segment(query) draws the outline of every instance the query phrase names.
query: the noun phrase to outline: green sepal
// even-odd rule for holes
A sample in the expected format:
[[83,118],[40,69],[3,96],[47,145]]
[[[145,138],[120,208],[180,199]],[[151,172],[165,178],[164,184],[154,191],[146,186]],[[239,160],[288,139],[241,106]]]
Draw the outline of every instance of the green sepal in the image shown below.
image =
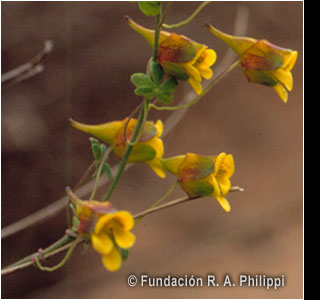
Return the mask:
[[148,141],[149,140],[156,136],[157,133],[157,129],[154,123],[150,121],[146,121],[148,122],[145,122],[142,134],[139,141],[140,142]]
[[136,145],[135,145],[132,150],[129,159],[129,161],[134,162],[145,162],[153,159],[156,155],[156,151],[154,148],[147,144],[140,143]]
[[141,12],[147,16],[155,16],[159,14],[160,14],[161,10],[161,6],[160,2],[152,1],[139,1],[139,8]]
[[188,181],[186,182],[180,183],[180,184],[185,192],[186,190],[187,194],[191,197],[202,196],[210,196],[212,195],[214,190],[213,186],[209,183],[204,181]]
[[179,80],[185,81],[189,79],[189,76],[183,68],[177,64],[168,62],[164,62],[163,61],[162,66],[165,72],[166,73]]

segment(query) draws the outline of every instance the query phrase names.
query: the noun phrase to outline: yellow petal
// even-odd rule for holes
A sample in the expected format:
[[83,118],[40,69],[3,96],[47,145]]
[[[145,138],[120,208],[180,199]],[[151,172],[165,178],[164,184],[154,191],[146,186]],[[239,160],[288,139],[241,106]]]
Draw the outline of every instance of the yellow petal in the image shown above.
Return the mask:
[[116,271],[120,268],[122,260],[121,261],[121,257],[118,251],[114,248],[113,248],[111,252],[106,255],[104,255],[102,256],[102,260],[104,267],[110,271]]
[[226,212],[230,212],[231,211],[231,207],[227,199],[223,197],[218,197],[217,199],[220,204],[222,207]]
[[108,144],[112,144],[113,140],[117,133],[123,125],[123,121],[115,121],[102,124],[98,125],[88,125],[77,122],[70,118],[70,122],[73,127],[82,131],[90,134],[98,138],[102,141]]
[[160,137],[162,135],[163,131],[163,124],[161,120],[157,120],[157,123],[156,121],[155,126],[157,130],[157,137]]
[[197,66],[201,68],[202,67],[207,67],[207,68],[211,66],[215,63],[217,57],[216,52],[212,49],[206,49],[201,56],[197,61]]
[[95,230],[94,231],[96,235],[99,235],[101,231],[105,228],[107,228],[108,225],[114,217],[114,214],[108,214],[101,216],[98,220],[95,226]]
[[164,151],[164,147],[163,142],[160,138],[156,137],[155,137],[150,140],[143,143],[144,144],[146,144],[152,147],[156,152],[156,157],[155,155],[154,159],[158,159],[162,158]]
[[285,61],[282,68],[285,71],[291,71],[291,70],[295,64],[298,56],[298,52],[297,51],[293,51],[286,55],[284,55],[284,57]]
[[114,246],[112,241],[110,237],[105,233],[100,233],[99,235],[93,234],[91,236],[91,243],[94,249],[101,254],[105,255],[109,253],[112,249]]
[[281,99],[284,103],[287,103],[288,95],[288,94],[284,86],[280,83],[277,84],[273,87]]
[[154,159],[148,162],[146,162],[156,174],[157,175],[161,178],[165,178],[166,176],[165,170],[164,169],[159,159]]
[[186,156],[187,155],[179,155],[181,156],[170,157],[172,158],[162,159],[161,162],[162,166],[169,172],[175,175],[178,175],[178,171]]
[[213,72],[212,71],[210,68],[198,68],[199,72],[200,72],[201,76],[207,80],[208,80],[213,76]]
[[270,73],[271,73],[273,77],[274,77],[290,91],[292,90],[293,86],[293,80],[292,73],[288,71],[285,71],[281,69],[278,69],[278,70],[267,72]]
[[201,75],[198,69],[191,65],[192,64],[181,64],[187,73],[190,77],[189,79],[193,79],[199,82],[203,81],[202,80]]
[[200,82],[192,78],[190,78],[189,77],[188,82],[197,94],[200,95],[202,92],[202,86]]
[[118,246],[125,249],[132,247],[135,241],[135,237],[131,232],[123,230],[120,226],[114,226],[113,231],[115,241]]
[[117,223],[117,224],[121,225],[122,229],[126,231],[128,231],[132,229],[135,223],[133,218],[131,214],[127,211],[118,211],[118,212],[114,214],[114,219]]

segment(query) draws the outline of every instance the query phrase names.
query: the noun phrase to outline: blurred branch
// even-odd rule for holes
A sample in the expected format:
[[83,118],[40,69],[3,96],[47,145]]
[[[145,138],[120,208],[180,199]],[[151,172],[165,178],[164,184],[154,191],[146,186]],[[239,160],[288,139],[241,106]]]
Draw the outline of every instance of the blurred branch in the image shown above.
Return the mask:
[[41,63],[43,61],[47,54],[49,54],[53,49],[53,41],[49,40],[44,41],[44,46],[38,54],[28,62],[16,68],[1,75],[1,82],[2,84],[6,84],[12,82],[20,82],[39,73],[43,71],[44,67]]
[[[31,226],[33,226],[54,216],[65,208],[68,202],[68,197],[64,196],[46,207],[12,224],[7,226],[1,230],[1,239],[3,239],[19,232]],[[247,31],[249,12],[247,8],[243,6],[238,6],[237,12],[234,24],[234,35],[245,35]],[[175,111],[164,121],[164,128],[163,137],[167,136],[178,124],[186,114],[188,109]],[[215,80],[223,72],[226,65],[230,65],[236,56],[233,50],[229,49],[218,65],[214,68],[215,74],[211,80]],[[94,179],[78,189],[77,193],[80,198],[83,198],[90,193],[94,185]],[[186,94],[178,104],[181,105],[185,104],[191,101],[194,96],[194,92],[192,91]],[[109,179],[105,177],[99,181],[98,188],[108,183]],[[212,81],[206,81],[203,85],[205,89]],[[116,164],[113,168],[112,172],[115,172],[118,168],[120,164]],[[133,165],[127,165],[126,169],[131,167]]]

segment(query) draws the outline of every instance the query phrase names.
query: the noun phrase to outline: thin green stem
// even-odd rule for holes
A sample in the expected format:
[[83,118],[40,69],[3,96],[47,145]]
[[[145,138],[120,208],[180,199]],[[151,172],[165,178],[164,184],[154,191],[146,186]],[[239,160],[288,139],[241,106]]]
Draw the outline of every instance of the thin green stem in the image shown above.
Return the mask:
[[158,55],[159,40],[161,28],[161,13],[157,15],[156,14],[155,36],[154,42],[153,55],[152,60],[157,63]]
[[109,155],[112,151],[112,147],[109,147],[104,154],[100,162],[98,170],[97,170],[95,182],[89,199],[92,200],[94,199],[97,189],[99,181],[101,176],[101,172],[104,164],[107,159],[108,159]]
[[166,24],[163,24],[162,26],[169,29],[176,28],[180,27],[189,23],[197,16],[204,7],[208,5],[211,1],[206,1],[202,3],[201,3],[197,9],[186,19],[185,20],[175,24],[170,25]]
[[[132,150],[133,146],[127,143],[125,151],[122,159],[119,165],[117,172],[114,177],[102,201],[108,201],[117,185],[124,170],[127,163]],[[147,119],[146,118],[146,114],[149,112],[145,109],[145,105],[144,104],[142,108],[141,108],[137,123],[131,138],[130,142],[133,143],[135,142],[138,136],[141,127],[144,126],[143,120]],[[145,102],[148,100],[144,100]]]
[[203,92],[191,101],[183,105],[175,106],[158,106],[154,104],[149,104],[149,109],[153,108],[157,110],[167,110],[174,111],[187,108],[195,104],[205,95],[221,80],[233,70],[240,66],[240,60],[239,60],[234,63],[227,69],[218,77],[209,84],[207,88],[203,90]]
[[[164,195],[152,204],[149,209],[151,209],[158,206],[164,201],[172,194],[176,187],[178,183],[176,181],[167,191]],[[136,218],[135,224],[139,223],[143,218],[143,216],[141,217],[137,219]]]
[[61,261],[61,262],[56,265],[52,267],[50,267],[42,266],[40,262],[39,255],[36,255],[35,258],[35,262],[38,268],[43,271],[51,272],[55,271],[64,266],[71,256],[72,253],[78,244],[78,240],[76,239],[72,244],[64,257]]

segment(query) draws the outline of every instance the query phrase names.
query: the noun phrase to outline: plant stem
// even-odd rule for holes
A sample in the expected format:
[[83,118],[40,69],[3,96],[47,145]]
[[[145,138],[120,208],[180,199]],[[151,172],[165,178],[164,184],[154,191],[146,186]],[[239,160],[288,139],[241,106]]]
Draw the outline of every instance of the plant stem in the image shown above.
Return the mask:
[[159,40],[161,28],[161,13],[157,15],[156,14],[155,36],[154,42],[153,55],[152,60],[157,63],[158,55]]
[[145,105],[143,105],[140,111],[136,126],[132,135],[130,142],[132,144],[127,143],[125,151],[116,174],[115,174],[114,178],[109,187],[102,201],[108,201],[117,185],[124,170],[127,163],[133,147],[132,142],[133,144],[136,140],[140,131],[140,128],[144,125],[143,120],[147,119],[146,118],[146,114],[149,112],[145,109]]
[[35,258],[35,262],[37,266],[41,271],[45,271],[52,272],[57,270],[63,266],[65,265],[65,264],[71,256],[72,253],[78,244],[78,240],[73,241],[71,245],[63,259],[62,258],[61,262],[56,265],[52,267],[50,267],[42,266],[40,262],[39,255],[36,255]]
[[210,91],[212,87],[213,87],[222,79],[227,75],[233,70],[240,66],[240,60],[239,60],[234,63],[227,69],[218,77],[213,81],[209,84],[207,88],[203,90],[203,92],[191,101],[183,105],[175,106],[158,106],[154,104],[149,104],[149,109],[153,108],[157,110],[167,110],[174,111],[187,108],[195,104],[205,95]]
[[163,27],[170,29],[175,28],[177,28],[187,24],[193,20],[200,12],[204,7],[208,5],[211,1],[206,1],[202,3],[201,3],[197,9],[185,20],[175,24],[170,25],[166,24],[163,24]]
[[[153,203],[149,209],[151,209],[158,206],[159,205],[166,199],[167,199],[169,195],[171,195],[178,183],[176,181],[167,191],[163,196]],[[139,218],[137,218],[137,221],[136,219],[135,224],[139,223],[143,218],[143,216]]]
[[100,162],[100,164],[96,174],[96,177],[93,189],[92,190],[91,194],[89,199],[92,200],[94,199],[97,189],[101,174],[102,169],[105,162],[108,158],[110,153],[111,153],[112,149],[112,147],[109,147],[104,154]]

